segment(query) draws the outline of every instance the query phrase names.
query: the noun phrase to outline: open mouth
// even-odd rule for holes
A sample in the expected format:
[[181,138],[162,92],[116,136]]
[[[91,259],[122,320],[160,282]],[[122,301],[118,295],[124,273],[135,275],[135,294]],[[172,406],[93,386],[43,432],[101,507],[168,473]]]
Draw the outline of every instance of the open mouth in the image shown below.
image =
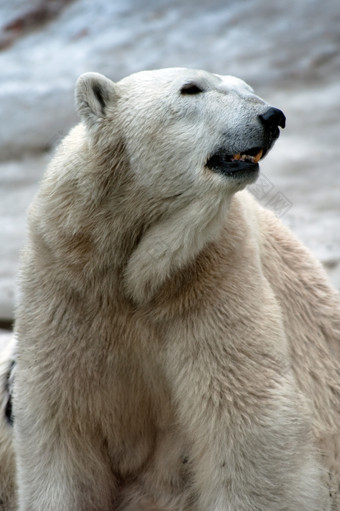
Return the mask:
[[220,149],[209,158],[206,165],[211,171],[222,173],[229,176],[237,178],[242,176],[245,177],[244,173],[249,174],[258,172],[259,168],[258,162],[264,157],[267,152],[264,148],[258,147],[254,147],[238,153],[230,155],[226,153],[223,149]]

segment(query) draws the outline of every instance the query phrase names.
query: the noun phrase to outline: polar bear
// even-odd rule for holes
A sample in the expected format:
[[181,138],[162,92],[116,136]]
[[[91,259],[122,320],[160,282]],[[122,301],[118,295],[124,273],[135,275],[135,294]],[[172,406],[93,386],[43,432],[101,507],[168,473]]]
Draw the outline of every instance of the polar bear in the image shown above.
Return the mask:
[[272,213],[260,207],[244,188],[258,177],[260,160],[271,149],[286,121],[283,112],[260,99],[243,80],[196,70],[178,68],[136,73],[116,83],[94,72],[80,76],[76,88],[76,103],[81,121],[62,142],[47,171],[29,212],[29,240],[22,256],[21,297],[16,320],[17,353],[13,400],[15,449],[19,511],[328,511],[340,508],[338,499],[340,442],[339,431],[340,306],[337,294],[331,288],[321,267]]
[[14,458],[12,426],[13,422],[12,411],[12,401],[11,397],[12,393],[13,376],[15,363],[15,340],[13,337],[1,351],[0,356],[0,450],[0,511],[15,511],[16,507],[15,496],[15,458]]

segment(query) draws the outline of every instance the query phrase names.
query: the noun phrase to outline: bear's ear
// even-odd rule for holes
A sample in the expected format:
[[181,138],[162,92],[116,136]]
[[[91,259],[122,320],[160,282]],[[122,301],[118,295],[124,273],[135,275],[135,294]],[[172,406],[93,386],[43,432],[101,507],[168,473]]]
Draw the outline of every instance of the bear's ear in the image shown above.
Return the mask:
[[100,118],[106,117],[107,113],[107,107],[113,103],[117,97],[116,84],[103,75],[91,72],[83,74],[78,79],[76,84],[75,95],[77,110],[82,120],[87,124],[91,124]]

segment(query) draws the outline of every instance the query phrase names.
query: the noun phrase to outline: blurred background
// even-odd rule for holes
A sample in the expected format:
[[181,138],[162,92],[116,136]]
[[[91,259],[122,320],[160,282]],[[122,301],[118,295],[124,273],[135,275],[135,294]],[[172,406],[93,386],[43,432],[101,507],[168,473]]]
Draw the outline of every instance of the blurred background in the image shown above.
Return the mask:
[[77,120],[73,102],[74,83],[80,74],[87,71],[102,72],[115,81],[138,70],[175,66],[200,68],[221,74],[233,74],[248,81],[260,96],[286,112],[287,125],[275,147],[263,163],[261,178],[251,189],[260,202],[274,210],[324,264],[335,287],[340,289],[340,159],[340,0],[196,0],[114,0],[0,0],[0,309],[1,339],[6,339],[4,329],[11,326],[16,295],[16,279],[19,252],[24,243],[26,210],[38,186],[39,181],[56,145]]

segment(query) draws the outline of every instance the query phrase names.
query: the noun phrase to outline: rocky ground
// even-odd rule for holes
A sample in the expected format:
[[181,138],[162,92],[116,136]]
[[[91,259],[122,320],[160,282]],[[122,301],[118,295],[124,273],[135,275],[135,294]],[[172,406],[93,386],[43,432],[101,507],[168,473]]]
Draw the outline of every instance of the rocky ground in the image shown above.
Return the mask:
[[252,190],[261,202],[275,210],[325,265],[335,287],[340,288],[340,179],[339,158],[340,122],[340,7],[339,0],[288,0],[284,2],[205,0],[182,2],[178,0],[118,0],[114,2],[83,0],[14,0],[0,3],[0,109],[1,113],[0,134],[0,325],[8,326],[12,319],[15,300],[18,255],[25,238],[25,214],[54,147],[76,120],[73,105],[73,86],[78,75],[88,70],[102,72],[115,80],[137,70],[173,66],[196,67],[223,74],[236,74],[252,84],[260,95],[286,112],[287,126],[275,148],[263,163],[261,178]]

